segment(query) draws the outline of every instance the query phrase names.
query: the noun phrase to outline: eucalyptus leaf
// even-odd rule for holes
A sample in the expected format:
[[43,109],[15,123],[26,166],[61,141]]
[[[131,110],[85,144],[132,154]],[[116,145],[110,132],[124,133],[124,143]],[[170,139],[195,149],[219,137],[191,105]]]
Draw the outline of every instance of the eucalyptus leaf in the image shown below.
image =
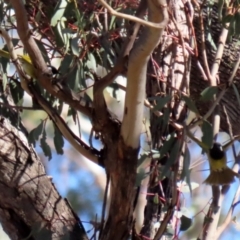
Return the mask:
[[211,124],[207,121],[203,121],[202,128],[203,135],[202,137],[202,141],[207,147],[208,145],[209,150],[211,148],[213,141],[213,129]]
[[39,125],[35,128],[30,131],[28,138],[29,142],[35,146],[36,142],[39,138],[43,131],[43,121],[41,121]]
[[238,37],[240,34],[240,12],[238,11],[237,11],[234,16],[235,22],[235,33]]
[[40,140],[40,145],[42,149],[45,156],[48,157],[48,160],[51,160],[52,156],[51,148],[50,147],[46,141],[46,132],[44,128],[42,138]]
[[222,21],[222,12],[224,4],[224,0],[218,0],[218,16],[220,21]]
[[175,138],[175,133],[172,133],[169,137],[164,143],[160,150],[160,156],[163,157],[171,148],[174,142]]
[[79,40],[79,38],[77,37],[73,37],[70,42],[72,43],[70,43],[71,49],[73,54],[78,57],[80,53]]
[[168,127],[169,123],[170,115],[171,113],[169,108],[165,108],[163,112],[163,116],[162,121],[163,119],[163,124],[162,128],[165,129]]
[[57,4],[54,11],[54,14],[51,19],[51,26],[56,26],[58,22],[58,21],[62,20],[61,19],[64,15],[65,10],[68,4],[68,1],[66,0],[59,0],[61,1],[57,1]]
[[141,154],[139,159],[138,160],[138,164],[137,162],[138,168],[149,156],[149,152],[147,153]]
[[170,102],[171,98],[171,97],[172,96],[168,95],[164,97],[156,96],[158,97],[149,98],[149,100],[155,100],[156,102],[156,106],[154,106],[153,110],[158,110],[158,111],[162,110],[162,109],[166,104]]
[[186,147],[185,150],[183,162],[183,167],[180,179],[183,180],[186,178],[186,183],[188,184],[190,191],[191,193],[192,191],[190,179],[190,175],[191,171],[189,170],[190,162],[191,162],[190,153],[188,147]]
[[167,176],[170,171],[170,170],[172,166],[176,161],[179,154],[180,146],[180,141],[176,139],[175,138],[175,143],[172,149],[171,150],[170,155],[168,160],[163,168],[162,172],[161,173],[161,178],[164,178],[162,177]]
[[70,74],[71,73],[70,70],[73,59],[73,56],[69,55],[65,55],[62,61],[61,60],[61,64],[59,70],[62,74],[68,74],[66,73]]
[[236,31],[236,21],[234,17],[233,17],[230,22],[230,24],[228,28],[228,33],[227,42],[231,42],[232,41],[232,37],[235,35]]
[[205,101],[207,101],[212,100],[214,95],[218,93],[218,87],[216,86],[211,86],[206,88],[201,92],[200,96],[201,94],[201,96],[200,100]]
[[240,106],[240,96],[237,88],[235,84],[233,82],[232,86],[235,94],[236,95],[239,106]]
[[86,64],[88,68],[89,69],[94,71],[95,73],[97,69],[97,66],[95,58],[93,54],[92,53],[88,53],[88,60]]
[[195,113],[199,115],[199,113],[196,106],[195,105],[195,104],[190,97],[186,96],[182,96],[182,98],[185,102],[189,109],[190,110]]
[[54,142],[55,148],[57,153],[62,155],[64,153],[63,148],[64,144],[64,140],[62,135],[58,128],[55,125],[54,127]]

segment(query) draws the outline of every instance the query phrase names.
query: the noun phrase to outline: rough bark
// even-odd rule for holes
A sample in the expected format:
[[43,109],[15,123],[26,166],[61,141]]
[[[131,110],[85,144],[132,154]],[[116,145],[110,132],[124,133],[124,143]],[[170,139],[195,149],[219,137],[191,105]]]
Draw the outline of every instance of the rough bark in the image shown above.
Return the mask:
[[[132,223],[132,216],[134,192],[134,182],[138,152],[138,145],[133,145],[135,148],[130,148],[120,137],[120,124],[108,113],[103,96],[96,91],[94,98],[93,123],[94,127],[94,131],[100,133],[101,139],[104,144],[104,148],[102,152],[103,156],[100,163],[104,166],[112,181],[112,200],[109,217],[104,229],[101,235],[101,239],[125,239],[129,234]],[[162,84],[162,89],[158,89],[158,84],[153,83],[149,90],[151,96],[155,96],[158,91],[162,91],[175,97],[175,92],[170,90],[173,87],[182,91],[188,92],[188,80],[187,76],[189,69],[183,69],[182,66],[184,60],[181,53],[179,57],[179,44],[173,41],[165,46],[169,47],[164,54],[163,72],[170,85]],[[237,123],[240,116],[239,108],[236,109],[236,98],[233,89],[229,89],[222,102],[226,107],[233,126],[233,131],[236,135],[239,130]],[[195,62],[193,62],[190,89],[192,98],[197,101],[200,93],[208,84],[202,79]],[[151,230],[149,226],[152,222],[159,219],[158,215],[161,211],[161,206],[154,206],[153,197],[149,197],[149,209],[145,225],[147,229],[146,232],[150,235]],[[220,68],[220,80],[227,79],[232,68],[228,63],[228,58],[235,49],[228,45],[223,59],[223,63]],[[154,135],[153,144],[155,148],[161,147],[162,142],[162,137],[167,135],[170,131],[161,128],[159,132],[159,126],[152,124],[152,135]],[[176,99],[171,105],[172,116],[174,120],[182,122],[186,113],[181,106],[181,102]],[[158,180],[156,175],[152,182],[151,189],[154,193],[161,194],[156,186]],[[166,189],[164,189],[166,198],[172,198],[173,193],[169,191],[170,181],[166,181]],[[221,126],[222,130],[228,131],[226,116],[222,114]],[[200,102],[198,105],[200,112],[203,116],[210,104],[205,105]],[[28,10],[35,9],[39,1],[29,1]],[[43,9],[50,5],[54,7],[57,1],[43,1]],[[34,216],[33,221],[38,222],[38,218],[43,218],[48,222],[50,216]],[[30,222],[28,222],[20,229],[25,229],[29,233]],[[49,26],[49,20],[43,16],[43,25]],[[16,196],[28,196],[24,191],[19,193],[18,187]],[[215,41],[219,32],[214,24]],[[209,51],[209,60],[213,59],[214,51]],[[49,82],[43,83],[44,87],[50,91]],[[182,36],[186,42],[189,43],[188,34]],[[59,92],[49,91],[59,97]],[[213,7],[213,13],[217,14],[217,9]],[[130,130],[124,130],[124,134],[127,135]],[[32,165],[26,161],[23,165],[29,164],[31,169]],[[15,217],[15,213],[11,215],[11,212],[7,215]],[[75,107],[77,99],[74,103],[69,102]],[[22,205],[18,204],[23,209],[27,209]],[[17,220],[23,220],[18,215]],[[171,207],[175,206],[173,200]],[[80,0],[78,6],[82,6]],[[64,91],[61,97],[65,97]],[[18,236],[26,236],[25,231],[24,234]],[[65,203],[62,199],[58,201]],[[170,53],[169,59],[166,57]],[[57,209],[53,208],[50,212]],[[236,78],[238,80],[239,72]],[[31,7],[30,3],[34,3]],[[175,55],[171,55],[174,51]],[[10,194],[12,189],[9,189]],[[2,210],[3,215],[6,215]],[[126,112],[130,109],[126,109]]]
[[60,196],[57,191],[49,176],[47,176],[44,167],[33,148],[29,144],[24,134],[11,125],[7,119],[0,117],[0,190],[1,194],[0,203],[0,218],[3,228],[12,240],[22,239],[30,236],[29,239],[41,239],[45,238],[50,239],[87,239],[84,229],[79,219],[74,213],[67,201]]
[[[221,130],[229,133],[229,126],[226,115],[224,111],[223,107],[225,107],[229,118],[232,130],[234,135],[240,134],[240,129],[238,125],[240,117],[240,107],[238,103],[236,95],[232,87],[227,90],[220,103],[221,126]],[[219,84],[221,86],[219,90],[224,87],[225,84],[228,84],[228,80],[234,68],[234,64],[237,60],[239,56],[239,52],[240,48],[238,43],[238,39],[234,38],[232,41],[227,41],[224,51],[218,74]],[[195,57],[193,59],[191,71],[191,84],[190,88],[191,92],[191,96],[196,102],[199,111],[203,116],[209,109],[209,102],[205,102],[199,101],[200,94],[202,90],[209,86],[208,82],[203,80],[203,77],[197,65]],[[218,7],[216,3],[211,7],[211,11],[207,13],[206,7],[207,9],[206,3],[203,8],[204,22],[206,27],[211,34],[216,47],[221,40],[219,39],[223,26],[218,18]],[[213,64],[214,58],[216,52],[213,48],[211,43],[207,40],[207,33],[206,36],[206,44],[208,61],[210,66]],[[199,20],[196,16],[194,19],[194,23],[200,56],[199,57],[200,62],[202,58],[201,50]],[[234,79],[234,82],[238,91],[240,88],[240,68],[239,68]],[[209,25],[207,24],[210,18],[212,23]]]

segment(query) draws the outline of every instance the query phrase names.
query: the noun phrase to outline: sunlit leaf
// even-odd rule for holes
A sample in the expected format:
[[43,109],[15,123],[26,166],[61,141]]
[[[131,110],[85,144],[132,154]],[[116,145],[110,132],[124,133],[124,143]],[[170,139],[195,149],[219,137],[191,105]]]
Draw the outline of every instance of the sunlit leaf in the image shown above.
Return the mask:
[[89,69],[94,71],[95,73],[97,69],[97,66],[95,58],[93,54],[91,53],[89,53],[88,56],[88,60],[86,64],[88,68]]
[[68,1],[66,0],[62,0],[58,1],[54,11],[54,14],[51,19],[51,26],[56,26],[58,22],[58,21],[62,20],[61,19],[64,15],[65,10],[68,3]]
[[112,15],[111,18],[109,26],[109,30],[113,29],[114,27],[113,26],[115,22],[116,18],[117,17]]
[[214,86],[211,86],[206,88],[201,92],[200,96],[201,94],[201,96],[200,100],[203,101],[208,101],[212,100],[214,95],[217,94],[218,91],[218,87]]

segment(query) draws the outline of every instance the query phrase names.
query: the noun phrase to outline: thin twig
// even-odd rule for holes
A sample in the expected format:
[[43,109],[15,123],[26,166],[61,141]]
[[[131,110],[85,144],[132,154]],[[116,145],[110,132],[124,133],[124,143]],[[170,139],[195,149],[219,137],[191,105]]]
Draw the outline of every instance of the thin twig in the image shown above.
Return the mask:
[[[98,0],[110,13],[111,15],[124,19],[129,20],[134,22],[139,23],[145,26],[154,28],[161,29],[165,27],[168,21],[169,20],[164,18],[162,22],[158,24],[157,23],[149,22],[144,20],[131,15],[126,14],[122,13],[120,13],[116,11],[109,5],[103,0]],[[168,6],[166,5],[161,7],[163,7],[163,8]]]

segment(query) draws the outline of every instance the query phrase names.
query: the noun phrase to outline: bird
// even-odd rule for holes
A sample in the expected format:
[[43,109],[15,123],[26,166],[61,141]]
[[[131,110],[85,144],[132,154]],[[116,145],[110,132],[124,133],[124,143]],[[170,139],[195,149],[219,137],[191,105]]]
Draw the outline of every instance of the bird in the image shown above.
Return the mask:
[[[24,54],[22,55],[18,54],[18,58],[20,62],[25,73],[29,76],[34,79],[36,79],[36,75],[34,66],[33,65],[30,57],[28,56],[30,55]],[[2,49],[0,49],[0,56],[4,57],[9,59],[10,57],[10,53]],[[55,75],[59,73],[59,71],[54,67],[50,65],[48,65],[48,67],[52,73],[52,75]]]
[[229,185],[235,181],[235,177],[239,177],[240,175],[227,166],[227,162],[226,151],[228,147],[232,145],[233,142],[237,139],[239,139],[239,136],[229,142],[223,146],[219,143],[217,142],[213,142],[211,147],[207,146],[206,144],[202,142],[198,139],[194,137],[192,133],[189,131],[187,131],[187,135],[202,148],[207,155],[209,163],[210,168],[210,172],[209,176],[205,179],[204,183],[209,185],[216,186],[225,185]]
[[209,185],[228,185],[234,182],[235,181],[235,177],[239,177],[239,174],[235,172],[230,168],[227,166],[227,162],[226,153],[223,148],[223,147],[220,143],[216,142],[214,142],[212,146],[207,152],[207,154],[210,166],[210,173],[209,175],[204,182],[205,183]]

